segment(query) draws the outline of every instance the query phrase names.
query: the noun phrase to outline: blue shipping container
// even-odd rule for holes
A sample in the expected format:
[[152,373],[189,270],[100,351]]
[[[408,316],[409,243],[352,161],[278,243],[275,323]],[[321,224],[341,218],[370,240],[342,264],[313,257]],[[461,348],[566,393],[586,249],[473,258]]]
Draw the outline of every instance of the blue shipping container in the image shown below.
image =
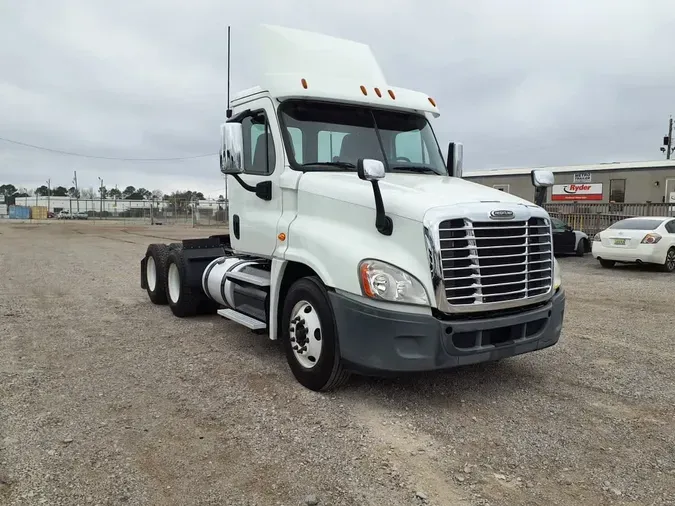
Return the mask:
[[30,207],[24,206],[18,206],[14,205],[9,207],[9,219],[30,219]]

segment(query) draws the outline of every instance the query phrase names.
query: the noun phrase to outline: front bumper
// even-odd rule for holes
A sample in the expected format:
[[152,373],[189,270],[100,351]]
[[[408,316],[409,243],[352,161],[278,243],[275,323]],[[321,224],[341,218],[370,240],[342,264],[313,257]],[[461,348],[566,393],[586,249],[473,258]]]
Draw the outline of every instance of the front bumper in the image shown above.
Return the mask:
[[641,244],[634,248],[614,247],[606,246],[596,240],[592,247],[592,256],[597,259],[611,260],[619,262],[634,263],[639,261],[645,263],[664,264],[668,247],[664,247],[660,244],[653,245],[651,244]]
[[459,366],[497,360],[550,347],[558,342],[562,328],[565,305],[565,293],[561,288],[548,302],[535,308],[512,314],[476,319],[440,320],[432,316],[390,311],[373,307],[329,291],[338,330],[340,352],[346,369],[359,373],[381,375],[406,372],[415,372],[447,369]]

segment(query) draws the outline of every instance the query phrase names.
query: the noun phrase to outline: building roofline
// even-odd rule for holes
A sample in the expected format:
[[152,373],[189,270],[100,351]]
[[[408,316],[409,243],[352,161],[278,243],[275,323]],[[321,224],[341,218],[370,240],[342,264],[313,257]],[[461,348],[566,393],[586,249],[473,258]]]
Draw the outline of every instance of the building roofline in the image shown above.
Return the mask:
[[519,175],[529,175],[533,169],[541,169],[550,170],[555,173],[586,172],[606,171],[615,170],[638,170],[675,168],[675,160],[661,160],[657,161],[627,162],[612,162],[584,165],[560,166],[539,167],[525,168],[505,168],[465,171],[462,177],[485,177],[496,176]]

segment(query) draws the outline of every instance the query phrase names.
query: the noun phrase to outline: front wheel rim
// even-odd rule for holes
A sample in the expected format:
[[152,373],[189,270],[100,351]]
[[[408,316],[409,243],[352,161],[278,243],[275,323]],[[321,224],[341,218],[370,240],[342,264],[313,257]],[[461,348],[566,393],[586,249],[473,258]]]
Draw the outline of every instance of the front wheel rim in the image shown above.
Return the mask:
[[293,308],[291,312],[289,330],[290,342],[295,358],[302,367],[309,369],[315,367],[319,360],[322,351],[323,339],[321,322],[315,308],[308,301],[299,301]]
[[169,296],[172,302],[177,303],[180,297],[180,274],[177,267],[175,263],[171,263],[168,270],[168,277],[167,281]]

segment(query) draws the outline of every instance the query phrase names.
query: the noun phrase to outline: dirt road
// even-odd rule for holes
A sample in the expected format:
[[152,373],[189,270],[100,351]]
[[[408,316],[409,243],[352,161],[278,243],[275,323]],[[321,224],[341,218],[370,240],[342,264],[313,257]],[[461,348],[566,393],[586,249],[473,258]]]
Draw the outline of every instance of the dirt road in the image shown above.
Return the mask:
[[295,382],[277,345],[217,316],[179,320],[165,307],[153,306],[139,286],[139,261],[148,244],[214,232],[165,227],[122,228],[85,223],[66,223],[44,226],[0,223],[0,504],[299,505],[536,505],[675,504],[675,276],[629,268],[603,270],[590,258],[561,258],[569,303],[562,341],[553,348],[495,364],[393,380],[354,379],[343,389],[328,396],[307,391]]

